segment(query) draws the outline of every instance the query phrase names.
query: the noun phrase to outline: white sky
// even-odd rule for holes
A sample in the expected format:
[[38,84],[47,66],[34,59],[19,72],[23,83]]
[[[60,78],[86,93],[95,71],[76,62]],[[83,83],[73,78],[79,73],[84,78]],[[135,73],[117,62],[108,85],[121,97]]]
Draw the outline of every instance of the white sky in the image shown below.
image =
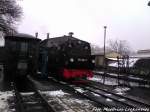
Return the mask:
[[30,34],[34,35],[36,31],[39,32],[39,38],[43,39],[46,38],[46,33],[49,32],[51,37],[66,35],[70,32],[74,32],[74,36],[87,41],[93,43],[102,47],[103,45],[104,30],[103,26],[107,24],[107,40],[114,39],[127,40],[132,48],[136,50],[139,49],[150,49],[150,8],[147,4],[149,0],[24,0],[19,2],[23,8],[24,15],[18,29],[21,32]]

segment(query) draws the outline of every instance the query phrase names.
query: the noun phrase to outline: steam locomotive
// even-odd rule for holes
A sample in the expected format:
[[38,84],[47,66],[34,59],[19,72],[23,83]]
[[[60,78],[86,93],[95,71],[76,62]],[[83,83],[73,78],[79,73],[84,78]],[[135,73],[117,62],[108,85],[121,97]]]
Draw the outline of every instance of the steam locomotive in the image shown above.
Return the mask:
[[95,61],[94,56],[91,56],[91,50],[90,45],[88,42],[80,40],[72,36],[73,35],[72,31],[68,36],[65,35],[61,37],[50,38],[43,40],[40,44],[40,61],[40,70],[43,75],[43,77],[47,77],[49,73],[54,76],[60,79],[64,79],[68,80],[82,78],[92,77],[93,75],[92,70],[94,67]]
[[80,40],[72,36],[74,34],[70,32],[68,36],[57,37],[53,38],[49,38],[42,41],[39,39],[27,34],[18,34],[9,36],[5,36],[4,56],[4,71],[6,80],[8,78],[12,80],[26,77],[27,75],[31,75],[35,76],[39,75],[44,78],[47,78],[52,75],[53,76],[58,78],[62,78],[68,80],[72,79],[83,78],[92,77],[93,75],[92,70],[94,67],[95,62],[93,56],[91,56],[91,52],[90,45],[88,42]]

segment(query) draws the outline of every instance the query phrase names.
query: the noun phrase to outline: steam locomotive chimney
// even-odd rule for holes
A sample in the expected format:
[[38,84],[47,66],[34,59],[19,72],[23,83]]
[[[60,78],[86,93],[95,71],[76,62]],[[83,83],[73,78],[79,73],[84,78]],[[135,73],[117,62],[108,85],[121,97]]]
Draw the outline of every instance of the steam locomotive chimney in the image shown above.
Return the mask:
[[38,32],[36,32],[35,35],[36,38],[38,38]]
[[47,33],[47,39],[49,39],[49,33]]
[[71,38],[74,33],[73,32],[69,32],[69,35]]

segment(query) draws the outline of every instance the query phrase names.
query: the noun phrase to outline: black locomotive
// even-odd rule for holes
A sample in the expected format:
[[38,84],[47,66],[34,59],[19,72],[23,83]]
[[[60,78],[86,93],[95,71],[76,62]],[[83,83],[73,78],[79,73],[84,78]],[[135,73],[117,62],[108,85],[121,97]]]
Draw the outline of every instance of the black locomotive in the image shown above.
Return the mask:
[[26,34],[14,34],[16,35],[5,36],[4,55],[3,53],[4,59],[4,68],[5,80],[13,80],[19,78],[25,78],[23,77],[29,74],[35,74],[37,70],[38,60],[38,58],[39,44],[41,40],[30,35]]
[[91,50],[90,45],[88,42],[80,40],[72,36],[73,33],[69,33],[69,36],[63,35],[65,36],[60,37],[50,38],[43,40],[40,44],[40,70],[43,76],[43,77],[47,77],[49,73],[54,76],[68,80],[69,79],[84,78],[91,77],[93,76],[92,69],[93,69],[95,64],[95,60],[93,56],[91,56]]

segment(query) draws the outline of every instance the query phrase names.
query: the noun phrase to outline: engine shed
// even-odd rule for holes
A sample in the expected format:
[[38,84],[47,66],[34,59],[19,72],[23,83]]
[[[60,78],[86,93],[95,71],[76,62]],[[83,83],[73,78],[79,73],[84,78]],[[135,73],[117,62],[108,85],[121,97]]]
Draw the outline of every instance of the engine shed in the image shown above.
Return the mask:
[[30,74],[30,75],[34,75],[36,73],[38,64],[37,65],[38,57],[39,44],[41,40],[31,35],[19,33],[18,34],[12,35],[8,35],[4,37],[5,41],[4,50],[4,79],[7,80],[13,80],[19,77],[20,78]]

